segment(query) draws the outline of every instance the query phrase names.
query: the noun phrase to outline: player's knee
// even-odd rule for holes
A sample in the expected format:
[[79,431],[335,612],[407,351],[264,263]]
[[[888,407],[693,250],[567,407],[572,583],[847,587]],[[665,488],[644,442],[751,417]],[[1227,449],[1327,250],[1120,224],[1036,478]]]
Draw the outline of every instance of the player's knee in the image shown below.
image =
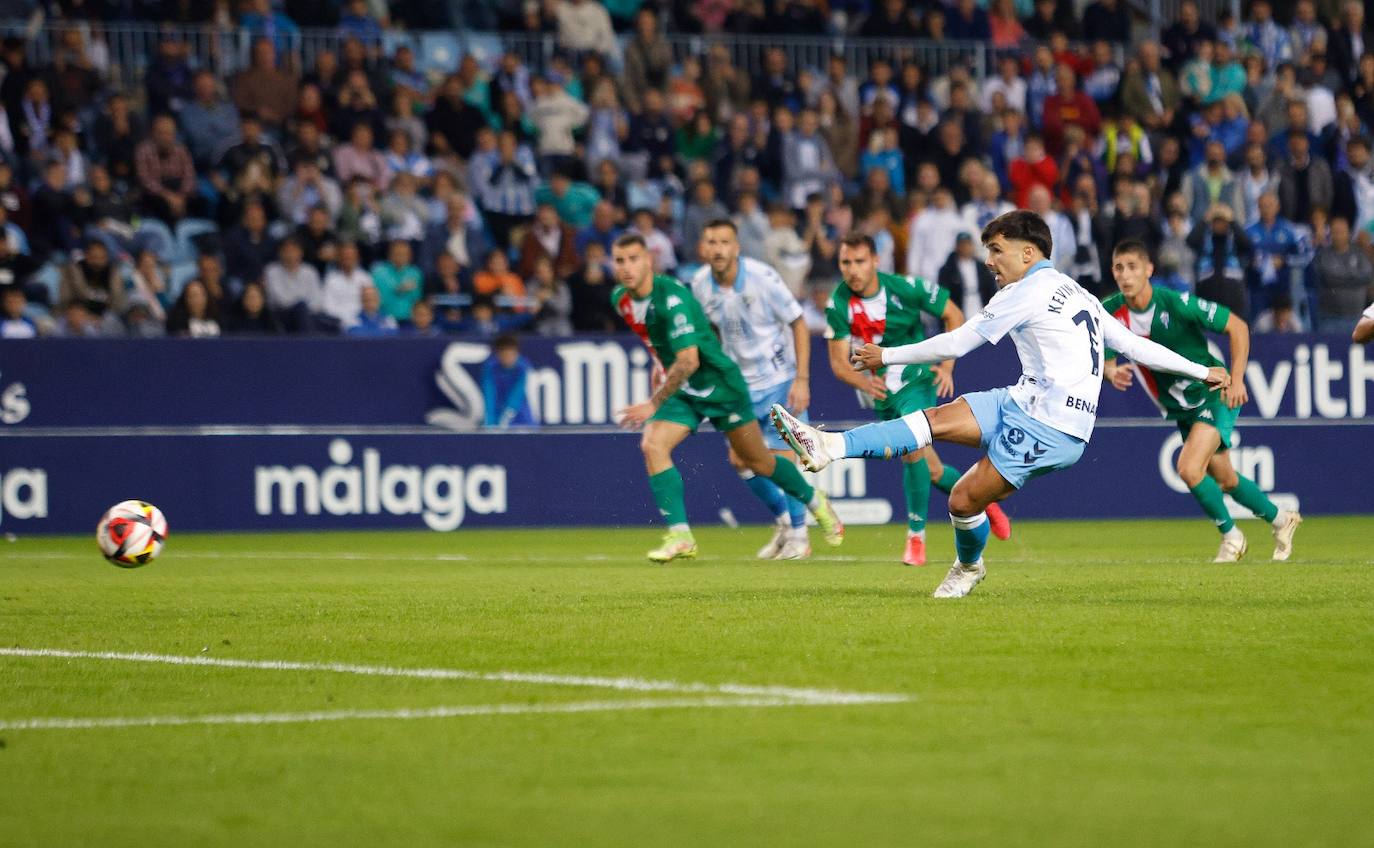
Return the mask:
[[1199,468],[1193,465],[1180,462],[1176,466],[1176,470],[1179,476],[1185,484],[1190,488],[1197,486],[1202,481],[1205,476],[1205,469]]
[[956,486],[949,496],[948,504],[949,512],[953,515],[962,517],[975,515],[986,507],[976,502],[962,487]]
[[646,435],[641,439],[640,448],[646,460],[667,459],[670,453],[664,444]]
[[772,475],[775,469],[777,458],[772,454],[766,451],[756,455],[752,455],[746,458],[742,467],[747,469],[757,475],[766,477]]
[[1239,484],[1239,476],[1232,470],[1229,474],[1224,472],[1220,474],[1213,475],[1222,490],[1228,493],[1232,492]]

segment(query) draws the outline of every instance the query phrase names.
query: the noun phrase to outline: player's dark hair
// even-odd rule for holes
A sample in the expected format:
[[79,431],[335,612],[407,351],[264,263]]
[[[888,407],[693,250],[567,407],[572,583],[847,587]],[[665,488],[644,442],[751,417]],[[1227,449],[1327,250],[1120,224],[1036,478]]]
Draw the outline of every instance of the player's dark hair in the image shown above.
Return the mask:
[[1028,242],[1038,248],[1047,259],[1052,253],[1052,236],[1046,222],[1037,214],[1028,210],[1015,210],[1000,215],[987,224],[981,234],[981,241],[985,245],[1000,235],[1009,240],[1018,240]]
[[495,352],[505,349],[519,350],[519,343],[516,336],[510,333],[506,333],[497,336],[493,341],[492,348]]
[[1142,240],[1132,238],[1121,240],[1116,244],[1113,250],[1113,257],[1129,254],[1133,254],[1143,257],[1147,262],[1152,260],[1148,248]]
[[877,255],[876,244],[871,236],[861,232],[849,232],[840,241],[840,247],[857,248],[861,246],[867,248],[870,253],[875,256]]
[[717,217],[706,222],[702,229],[703,233],[708,230],[720,228],[727,228],[738,236],[738,230],[736,225],[731,219],[723,217]]
[[632,246],[638,246],[641,248],[647,249],[646,243],[643,237],[638,233],[630,232],[622,235],[615,239],[613,243],[613,248],[626,248]]

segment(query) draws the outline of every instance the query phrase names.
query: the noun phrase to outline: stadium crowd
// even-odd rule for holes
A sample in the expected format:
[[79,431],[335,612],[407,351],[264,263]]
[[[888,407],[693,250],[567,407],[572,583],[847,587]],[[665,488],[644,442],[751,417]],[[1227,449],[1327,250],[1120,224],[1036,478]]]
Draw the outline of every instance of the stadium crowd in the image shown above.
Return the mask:
[[[253,35],[248,66],[227,80],[193,64],[188,44],[171,35],[160,40],[140,90],[119,90],[98,27],[64,29],[49,62],[32,65],[26,41],[9,37],[0,48],[0,336],[132,336],[282,333],[548,335],[617,330],[608,247],[626,229],[643,233],[661,271],[685,275],[698,264],[696,243],[707,220],[734,219],[744,253],[776,266],[820,331],[841,235],[858,229],[877,240],[883,269],[936,279],[969,315],[994,294],[976,236],[989,219],[1018,206],[1045,215],[1054,236],[1054,264],[1100,296],[1114,290],[1108,262],[1116,240],[1141,237],[1156,256],[1156,284],[1209,296],[1251,319],[1258,331],[1333,329],[1346,334],[1374,294],[1374,164],[1367,127],[1374,125],[1374,42],[1361,0],[1250,0],[1241,16],[1206,22],[1190,0],[1156,39],[1120,0],[1095,0],[1078,10],[1053,0],[922,2],[874,0],[729,0],[386,3],[155,3],[61,0],[48,13],[73,19],[127,16],[241,27]],[[724,40],[737,33],[982,41],[996,49],[985,79],[958,58],[937,75],[898,47],[874,56],[861,77],[836,53],[820,67],[793,67],[783,47],[768,48],[754,74],[735,64]],[[386,28],[435,23],[552,33],[560,49],[543,68],[529,68],[513,50],[485,65],[474,55],[458,55],[447,73],[421,69],[411,46],[381,49]],[[340,47],[304,64],[292,46],[297,26],[337,27]],[[700,54],[675,55],[663,32],[705,32]]]

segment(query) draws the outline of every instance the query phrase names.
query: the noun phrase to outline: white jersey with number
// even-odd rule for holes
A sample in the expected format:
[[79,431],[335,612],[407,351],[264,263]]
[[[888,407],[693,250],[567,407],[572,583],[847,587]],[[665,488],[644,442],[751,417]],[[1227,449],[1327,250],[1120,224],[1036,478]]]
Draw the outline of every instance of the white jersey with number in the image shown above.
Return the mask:
[[724,351],[738,366],[752,391],[770,388],[795,378],[798,369],[791,323],[802,316],[802,307],[777,272],[764,262],[742,257],[738,260],[738,273],[732,285],[722,286],[716,282],[709,266],[704,266],[692,276],[691,289],[709,319],[719,330]]
[[1029,416],[1058,430],[1088,441],[1094,428],[1102,379],[1104,335],[1110,345],[1115,335],[1131,332],[1107,315],[1098,300],[1068,276],[1054,269],[1048,262],[1040,262],[1020,280],[1003,288],[967,325],[994,345],[1010,333],[1024,370],[1020,380],[1009,391],[1012,398]]
[[1362,318],[1374,320],[1374,304],[1371,304],[1362,314]]

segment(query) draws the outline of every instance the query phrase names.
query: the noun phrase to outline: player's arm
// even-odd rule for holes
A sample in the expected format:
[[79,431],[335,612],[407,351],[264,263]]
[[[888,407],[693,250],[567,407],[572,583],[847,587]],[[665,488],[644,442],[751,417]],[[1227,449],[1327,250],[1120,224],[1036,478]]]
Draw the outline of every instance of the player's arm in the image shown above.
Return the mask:
[[[934,374],[937,393],[937,397],[953,397],[954,393],[953,371],[955,360],[950,359],[939,363],[932,369]],[[950,332],[964,325],[965,319],[963,312],[952,300],[947,300],[940,316],[945,332]]]
[[648,400],[625,408],[620,414],[620,425],[628,429],[637,429],[652,417],[666,400],[679,390],[700,366],[699,350],[695,345],[676,351],[673,365],[667,370],[662,382]]
[[1118,390],[1124,391],[1132,385],[1133,379],[1133,372],[1129,367],[1119,364],[1114,352],[1108,350],[1108,356],[1104,360],[1103,374],[1106,381]]
[[885,365],[928,364],[960,358],[985,343],[986,339],[974,329],[974,324],[966,323],[949,332],[942,333],[919,343],[889,348],[868,344],[854,354],[851,366],[856,370],[875,370]]
[[1215,388],[1223,388],[1230,384],[1230,375],[1223,367],[1210,368],[1191,361],[1155,342],[1136,335],[1116,321],[1108,317],[1101,321],[1105,341],[1108,346],[1141,365],[1151,369],[1186,376],[1202,381]]
[[[887,394],[886,384],[875,374],[863,374],[850,365],[850,351],[848,339],[829,339],[828,344],[828,358],[832,372],[841,382],[869,395],[876,400],[883,400]],[[868,344],[865,349],[870,347],[880,349]]]
[[1228,318],[1223,331],[1228,337],[1230,342],[1231,383],[1225,390],[1223,396],[1229,408],[1238,408],[1248,401],[1248,395],[1244,382],[1245,370],[1247,366],[1250,347],[1250,337],[1248,324],[1233,313]]
[[810,334],[804,317],[799,316],[791,322],[797,365],[797,372],[788,395],[787,404],[789,410],[795,414],[799,414],[810,406],[809,371],[811,359],[810,348]]
[[1352,340],[1356,343],[1367,343],[1374,339],[1374,318],[1370,318],[1362,317],[1358,322],[1352,334]]

